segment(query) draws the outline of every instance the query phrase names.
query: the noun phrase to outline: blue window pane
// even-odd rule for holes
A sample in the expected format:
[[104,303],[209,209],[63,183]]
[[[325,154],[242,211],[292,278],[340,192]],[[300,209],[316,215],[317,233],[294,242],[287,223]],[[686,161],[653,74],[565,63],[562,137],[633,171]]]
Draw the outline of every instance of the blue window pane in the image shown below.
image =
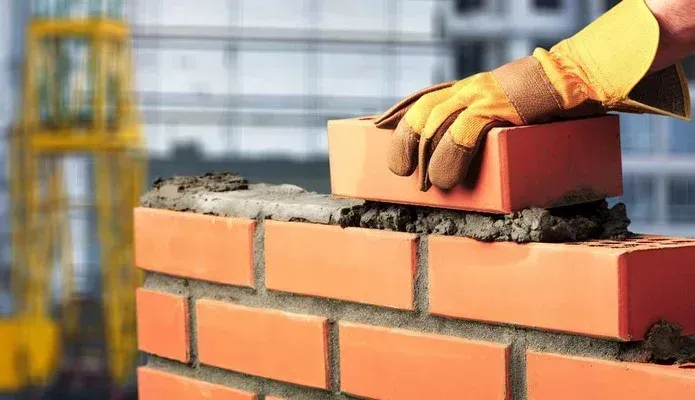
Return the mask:
[[676,154],[695,153],[695,125],[691,122],[682,121],[674,119],[669,119],[669,129],[670,133],[669,138],[669,151]]
[[562,4],[562,0],[534,0],[534,4],[535,8],[545,10],[556,10],[560,8]]
[[622,113],[620,116],[621,134],[621,144],[622,150],[626,153],[652,153],[655,139],[652,130],[649,116],[645,115],[639,115]]
[[624,176],[623,183],[624,189],[622,197],[615,200],[625,203],[631,220],[634,222],[652,222],[656,213],[655,197],[654,192],[655,185],[653,178],[649,176],[633,175]]
[[456,11],[459,13],[462,13],[476,10],[482,8],[483,4],[483,0],[457,0],[455,4]]
[[695,178],[689,177],[674,177],[669,182],[669,213],[668,218],[670,222],[695,222]]
[[481,42],[469,42],[460,44],[455,47],[455,66],[457,78],[462,79],[469,76],[483,71],[485,66],[484,63],[485,43]]

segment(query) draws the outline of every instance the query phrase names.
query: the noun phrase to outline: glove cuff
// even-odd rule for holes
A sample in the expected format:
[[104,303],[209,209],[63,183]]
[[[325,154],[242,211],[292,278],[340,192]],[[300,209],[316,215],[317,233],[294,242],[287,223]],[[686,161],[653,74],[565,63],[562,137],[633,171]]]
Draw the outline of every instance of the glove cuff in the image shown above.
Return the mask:
[[655,57],[660,37],[659,24],[643,0],[624,0],[573,36],[559,43],[551,49],[550,53],[568,58],[581,67],[589,81],[588,83],[597,93],[599,101],[610,103],[618,102],[627,98],[628,94],[647,73]]
[[650,113],[670,116],[689,120],[691,111],[689,89],[680,63],[648,75],[659,46],[660,36],[660,25],[644,0],[624,0],[572,37],[559,43],[549,51],[556,58],[569,60],[580,68],[587,87],[584,91],[590,99],[602,103],[607,109],[637,113]]
[[610,108],[617,111],[658,114],[689,121],[691,117],[691,102],[689,88],[682,65],[678,63],[648,75],[637,84],[629,94],[627,99]]

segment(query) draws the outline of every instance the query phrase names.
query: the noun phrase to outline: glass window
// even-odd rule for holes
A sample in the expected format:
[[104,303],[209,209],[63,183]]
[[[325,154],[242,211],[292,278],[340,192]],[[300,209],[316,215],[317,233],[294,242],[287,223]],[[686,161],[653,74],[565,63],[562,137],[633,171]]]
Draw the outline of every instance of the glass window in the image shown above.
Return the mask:
[[534,0],[533,4],[535,8],[545,10],[557,10],[561,8],[562,6],[562,0]]
[[334,53],[322,52],[319,56],[319,90],[322,95],[329,96],[382,97],[389,94],[387,90],[389,81],[388,68],[389,61],[394,61],[389,54],[356,52],[348,53]]
[[654,178],[649,176],[633,175],[624,176],[623,182],[624,188],[624,195],[618,200],[625,203],[631,220],[635,222],[652,222],[655,218],[656,210],[654,189],[655,190]]
[[683,66],[687,77],[690,81],[694,81],[695,79],[695,54],[686,57],[683,61]]
[[308,75],[307,70],[308,54],[304,52],[270,51],[241,51],[239,55],[239,76],[244,78],[239,81],[243,95],[253,94],[276,95],[291,95],[302,94],[307,91],[307,81]]
[[479,41],[477,42],[470,42],[457,44],[454,49],[455,65],[456,78],[461,79],[474,74],[481,72],[485,69],[484,61],[485,53],[485,43]]
[[670,222],[695,222],[695,178],[691,177],[674,177],[669,180],[668,218]]
[[622,0],[604,0],[604,9],[607,10],[611,9],[621,1]]
[[654,146],[655,135],[652,134],[651,119],[646,115],[642,115],[621,113],[620,117],[621,133],[621,147],[624,152],[636,154],[651,153]]
[[467,12],[474,11],[483,7],[484,0],[456,0],[455,6],[457,13],[463,13]]
[[695,153],[695,130],[692,123],[675,119],[671,119],[668,121],[669,127],[669,152],[676,154],[684,154]]

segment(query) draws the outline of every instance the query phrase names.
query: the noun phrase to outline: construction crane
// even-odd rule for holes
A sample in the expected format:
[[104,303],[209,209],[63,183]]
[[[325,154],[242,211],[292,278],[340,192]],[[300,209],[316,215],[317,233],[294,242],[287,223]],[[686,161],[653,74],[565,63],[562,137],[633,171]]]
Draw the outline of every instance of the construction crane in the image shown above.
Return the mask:
[[[130,35],[122,0],[34,0],[26,31],[21,100],[17,117],[10,136],[10,191],[12,244],[11,283],[14,313],[0,323],[0,392],[40,392],[57,381],[57,375],[75,376],[89,369],[89,356],[96,354],[97,366],[91,369],[103,370],[112,387],[119,388],[132,379],[137,357],[134,300],[134,291],[142,278],[133,266],[132,241],[133,236],[132,211],[141,193],[145,170],[144,144],[132,93]],[[99,278],[95,287],[89,288],[81,278],[95,273]],[[90,264],[88,255],[95,255],[96,263]]]

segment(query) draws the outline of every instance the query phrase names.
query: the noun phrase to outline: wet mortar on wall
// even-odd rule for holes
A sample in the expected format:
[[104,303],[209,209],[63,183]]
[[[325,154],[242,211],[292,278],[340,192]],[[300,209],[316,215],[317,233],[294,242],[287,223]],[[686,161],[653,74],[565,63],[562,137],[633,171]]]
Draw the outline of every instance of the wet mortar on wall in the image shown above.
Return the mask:
[[209,215],[257,218],[262,217],[276,220],[299,221],[339,225],[343,227],[358,227],[426,234],[448,235],[468,237],[483,241],[544,242],[573,242],[594,239],[624,239],[634,235],[627,230],[630,223],[624,203],[619,203],[611,207],[603,200],[577,205],[550,209],[532,208],[505,215],[501,215],[364,201],[355,199],[345,199],[314,193],[292,185],[249,184],[247,180],[230,171],[190,177],[176,176],[168,180],[157,179],[150,191],[143,196],[142,205],[146,207],[195,212]]

